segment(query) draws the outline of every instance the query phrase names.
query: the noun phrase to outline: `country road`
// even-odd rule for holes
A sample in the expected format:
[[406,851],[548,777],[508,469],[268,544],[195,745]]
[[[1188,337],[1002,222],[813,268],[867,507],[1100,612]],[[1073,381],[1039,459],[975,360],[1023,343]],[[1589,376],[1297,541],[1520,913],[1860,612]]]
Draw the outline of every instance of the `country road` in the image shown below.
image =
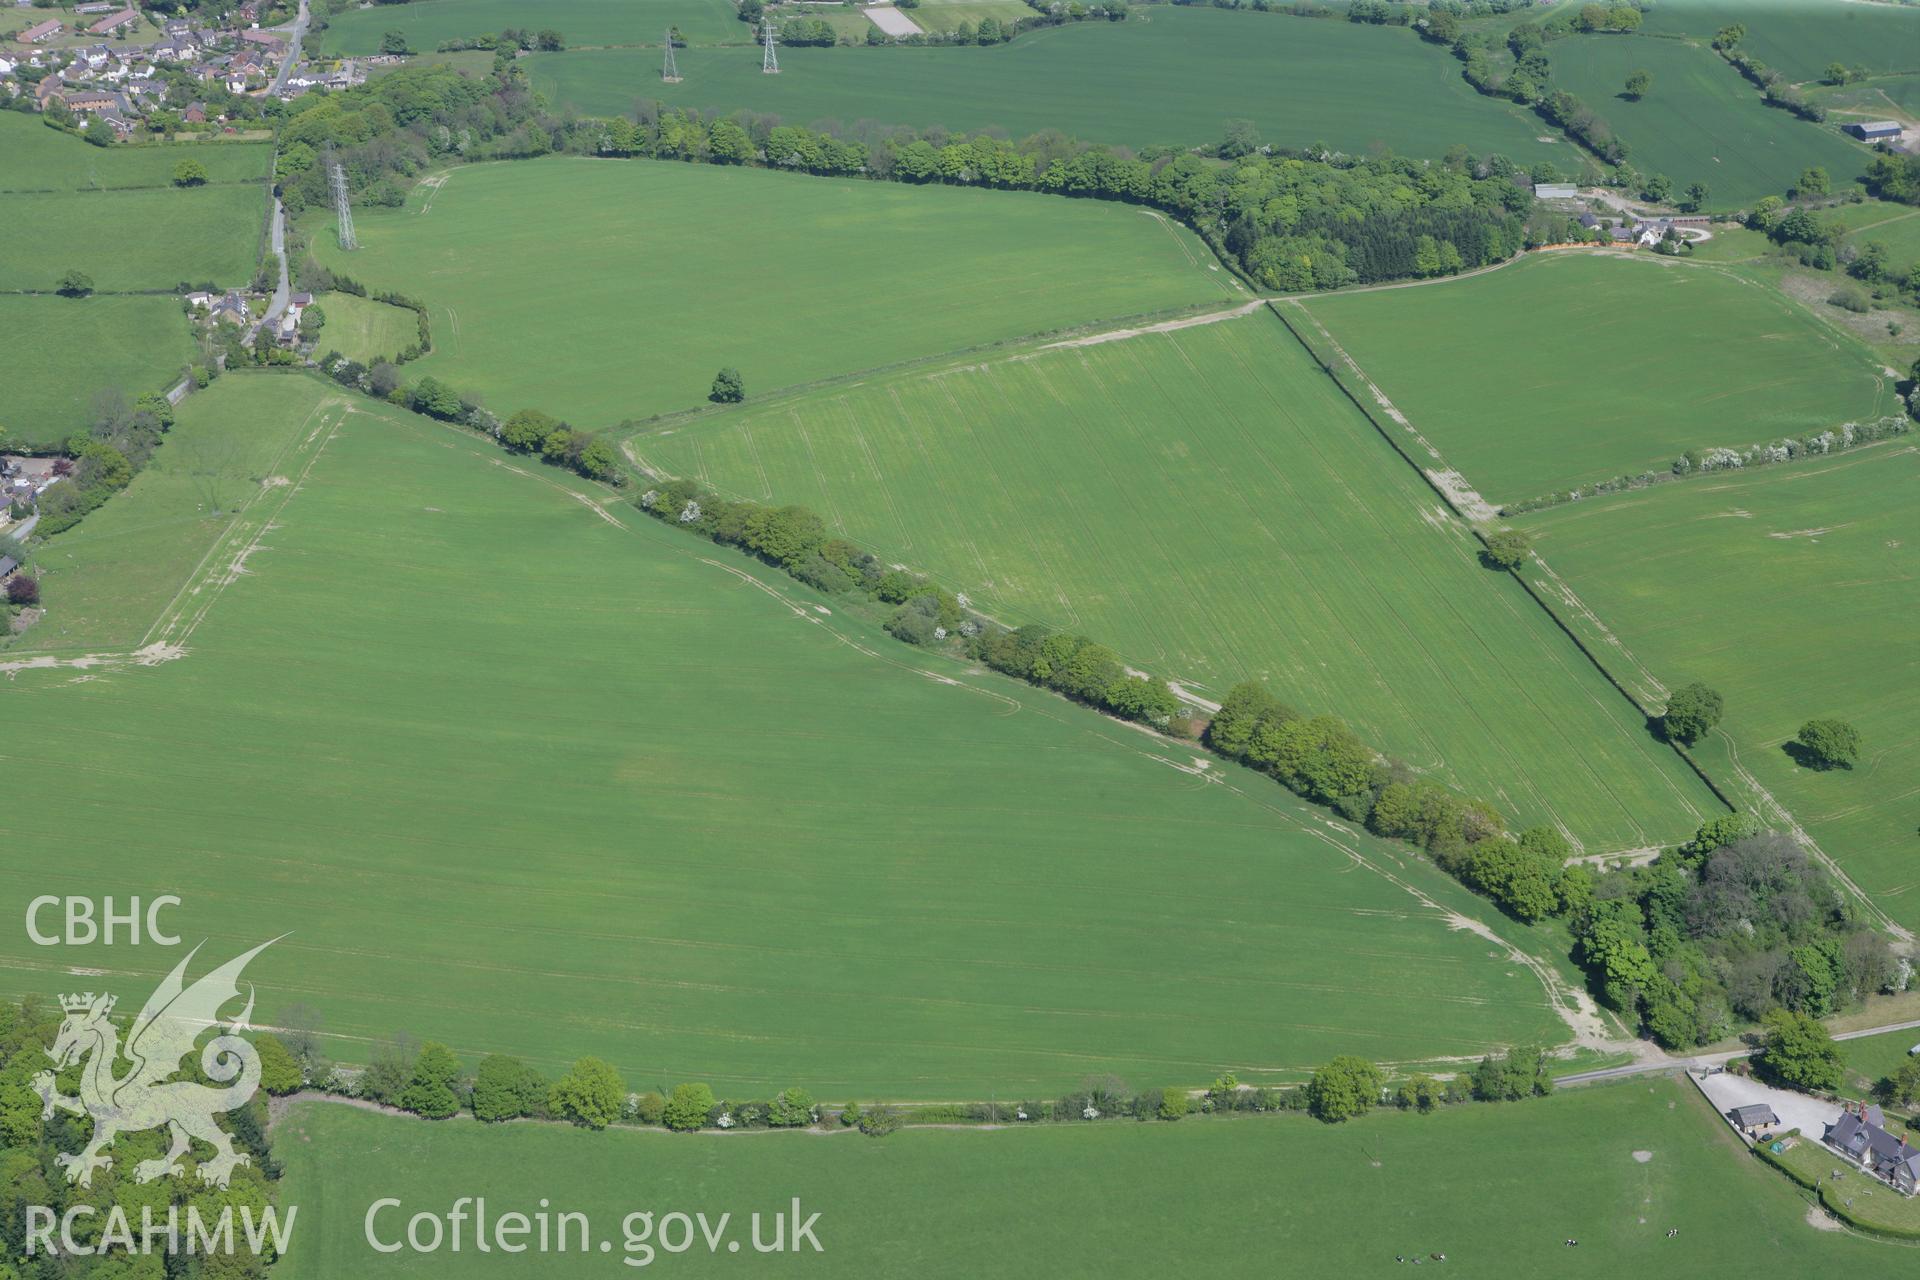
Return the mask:
[[292,25],[288,51],[269,89],[270,96],[278,96],[292,70],[301,57],[303,40],[310,21],[308,0],[300,0],[296,19]]
[[[1686,1057],[1674,1057],[1653,1049],[1654,1055],[1643,1061],[1560,1077],[1554,1082],[1559,1086],[1591,1083],[1628,1077],[1724,1064],[1732,1059],[1749,1055],[1753,1051],[1744,1048],[1736,1050]],[[1834,1041],[1848,1041],[1897,1031],[1920,1029],[1920,1019],[1911,1019],[1833,1035]]]

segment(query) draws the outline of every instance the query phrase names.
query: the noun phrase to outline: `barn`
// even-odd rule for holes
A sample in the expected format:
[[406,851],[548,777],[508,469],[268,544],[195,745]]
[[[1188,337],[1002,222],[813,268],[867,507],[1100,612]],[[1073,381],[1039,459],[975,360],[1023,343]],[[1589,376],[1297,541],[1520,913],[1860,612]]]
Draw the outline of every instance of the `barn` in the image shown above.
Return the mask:
[[1894,121],[1869,121],[1867,122],[1848,122],[1842,126],[1842,131],[1862,141],[1896,140],[1902,134],[1902,126]]

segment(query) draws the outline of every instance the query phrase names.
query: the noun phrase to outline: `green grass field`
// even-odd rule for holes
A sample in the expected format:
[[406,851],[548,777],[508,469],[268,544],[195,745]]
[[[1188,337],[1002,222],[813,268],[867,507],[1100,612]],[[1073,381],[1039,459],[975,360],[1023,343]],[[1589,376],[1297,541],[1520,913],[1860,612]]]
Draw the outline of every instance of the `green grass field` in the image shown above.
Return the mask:
[[1889,252],[1889,262],[1897,268],[1920,263],[1920,209],[1894,204],[1872,201],[1865,205],[1849,207],[1860,211],[1848,241],[1857,248],[1875,242],[1885,244]]
[[0,290],[52,291],[63,272],[75,267],[91,275],[97,289],[110,292],[172,290],[179,282],[213,281],[225,287],[246,283],[253,275],[267,209],[267,197],[260,186],[234,184],[193,189],[154,189],[0,194],[0,223],[10,230],[0,249]]
[[98,147],[45,126],[38,117],[12,112],[0,112],[0,191],[67,191],[133,187],[165,187],[171,184],[176,165],[186,159],[197,159],[207,170],[210,183],[265,182],[274,153],[271,144],[243,142],[205,142]]
[[[278,475],[209,550],[199,481],[150,472],[76,532],[97,544],[143,527],[166,535],[150,598],[100,606],[90,638],[183,646],[178,661],[21,671],[6,683],[1,765],[18,795],[58,788],[61,804],[11,809],[9,847],[60,851],[0,899],[17,919],[35,893],[180,894],[179,928],[216,955],[292,930],[248,970],[265,1011],[312,1005],[348,1061],[396,1030],[447,1042],[469,1057],[509,1050],[553,1070],[585,1052],[607,1057],[634,1082],[705,1078],[724,1088],[947,1099],[1056,1090],[1105,1069],[1144,1081],[1205,1082],[1227,1066],[1255,1078],[1289,1078],[1341,1051],[1398,1061],[1480,1053],[1491,1043],[1565,1036],[1538,977],[1445,912],[1488,913],[1423,861],[1334,826],[1261,779],[1231,771],[1210,786],[1194,754],[1000,678],[925,658],[718,550],[618,505],[603,513],[556,471],[524,472],[489,444],[367,400],[343,401],[312,377],[229,374],[183,406],[182,439],[202,439],[227,507]],[[109,968],[130,1002],[162,958],[103,948],[38,949],[17,930],[0,939],[0,993],[64,990],[72,966]],[[112,544],[63,566],[55,538],[48,594],[56,612]],[[132,625],[170,598],[162,624],[137,637]]]
[[808,504],[879,555],[931,572],[996,616],[1070,626],[1116,647],[1128,661],[1218,698],[1238,679],[1258,675],[1294,706],[1346,716],[1372,744],[1497,802],[1525,824],[1556,818],[1592,851],[1644,846],[1688,833],[1715,802],[1514,584],[1479,567],[1472,538],[1270,314],[1168,333],[956,367],[943,365],[662,426],[632,442],[650,463],[755,498]]
[[371,286],[400,290],[430,303],[435,351],[408,371],[441,377],[504,412],[534,405],[594,427],[699,404],[722,365],[741,369],[749,393],[1101,319],[1223,299],[1239,289],[1190,231],[1134,208],[1025,193],[905,186],[673,163],[557,159],[461,169],[441,188],[418,189],[405,209],[356,217],[362,248],[349,258],[323,233],[314,237],[322,257]]
[[1844,86],[1808,86],[1809,96],[1825,105],[1840,118],[1883,118],[1887,116],[1913,116],[1920,113],[1920,74],[1909,74],[1879,76]]
[[[1725,695],[1727,717],[1703,756],[1744,767],[1774,794],[1887,913],[1910,927],[1920,924],[1920,787],[1911,764],[1920,748],[1920,665],[1899,620],[1920,608],[1915,558],[1920,552],[1920,451],[1903,438],[1819,462],[1791,463],[1740,475],[1709,476],[1635,494],[1587,501],[1526,518],[1545,559],[1654,679],[1669,687],[1700,678]],[[1853,721],[1865,738],[1863,760],[1853,769],[1819,774],[1798,768],[1782,749],[1802,722],[1827,715]]]
[[428,53],[447,40],[469,38],[510,28],[559,29],[569,47],[635,45],[661,46],[667,26],[676,24],[685,38],[695,45],[754,42],[754,30],[738,20],[731,0],[542,0],[535,6],[523,0],[413,0],[402,7],[387,5],[352,9],[331,17],[322,39],[323,50],[334,56],[364,56],[379,52],[383,34],[394,29],[405,33],[414,50]]
[[1920,12],[1910,6],[1842,0],[1662,0],[1648,9],[1642,31],[1657,35],[1685,34],[1705,45],[1720,28],[1737,21],[1749,30],[1739,47],[1799,82],[1820,77],[1828,63],[1836,61],[1877,71],[1920,70]]
[[[1871,154],[1829,125],[1816,125],[1764,105],[1758,91],[1711,50],[1677,41],[1635,37],[1579,36],[1554,42],[1549,49],[1555,84],[1578,95],[1606,119],[1631,149],[1629,160],[1642,174],[1662,174],[1672,179],[1677,193],[1696,180],[1710,187],[1709,209],[1735,210],[1769,194],[1782,194],[1807,166],[1824,166],[1839,186],[1858,179]],[[1637,103],[1620,98],[1625,77],[1638,68],[1653,73],[1652,89]]]
[[1867,1098],[1873,1085],[1896,1072],[1912,1058],[1911,1050],[1920,1043],[1920,1027],[1840,1042],[1849,1075],[1850,1093]]
[[137,648],[169,605],[194,593],[195,576],[216,546],[243,542],[255,534],[284,497],[284,470],[304,436],[317,422],[308,388],[283,378],[236,373],[184,401],[165,443],[132,487],[71,529],[46,542],[36,553],[48,613],[15,647],[66,655]]
[[326,320],[318,344],[319,352],[337,351],[353,360],[369,363],[378,358],[390,358],[418,340],[419,334],[416,316],[412,310],[343,293],[332,292],[317,296],[316,303],[321,307]]
[[169,386],[196,352],[190,326],[175,297],[95,297],[84,299],[0,295],[0,333],[34,335],[34,341],[14,343],[7,376],[0,380],[0,422],[7,444],[52,446],[88,426],[92,397],[99,390],[118,387],[131,398]]
[[1306,305],[1423,435],[1491,502],[1514,502],[1622,474],[1667,470],[1675,457],[1695,446],[1736,446],[1901,411],[1897,397],[1868,351],[1842,338],[1778,293],[1726,272],[1640,255],[1540,254],[1476,278],[1430,286],[1315,299]]
[[404,1208],[379,1215],[380,1234],[415,1212],[445,1213],[458,1197],[485,1195],[490,1214],[534,1210],[543,1195],[554,1211],[581,1211],[623,1257],[622,1218],[635,1211],[731,1214],[734,1234],[750,1240],[749,1218],[801,1199],[824,1252],[771,1256],[659,1252],[654,1260],[680,1274],[1080,1277],[1402,1275],[1401,1254],[1449,1276],[1819,1276],[1897,1269],[1905,1255],[1892,1246],[1808,1227],[1803,1202],[1788,1180],[1753,1159],[1685,1082],[1659,1081],[1572,1090],[1535,1103],[1457,1107],[1431,1116],[1382,1114],[1336,1128],[1293,1117],[1065,1126],[985,1133],[908,1130],[883,1140],[791,1134],[691,1138],[631,1130],[592,1134],[550,1126],[404,1121],[322,1103],[299,1104],[275,1130],[276,1154],[288,1167],[280,1204],[300,1206],[294,1246],[280,1267],[290,1280],[340,1276],[608,1275],[618,1268],[607,1256],[503,1256],[460,1253],[378,1255],[366,1243],[362,1222],[376,1198],[397,1197]]
[[1016,22],[1035,16],[1035,10],[1021,0],[922,0],[916,8],[901,11],[924,31],[953,31],[963,22],[977,26],[984,17],[1001,22]]
[[1133,145],[1218,143],[1230,118],[1251,118],[1269,143],[1299,147],[1319,142],[1358,153],[1383,145],[1403,154],[1438,156],[1457,143],[1526,160],[1550,157],[1577,164],[1568,144],[1536,141],[1552,129],[1521,109],[1478,95],[1460,77],[1458,63],[1406,31],[1262,14],[1154,6],[1118,24],[1088,22],[1032,32],[998,48],[782,49],[780,76],[763,76],[756,50],[690,51],[678,60],[684,83],[661,84],[651,53],[577,52],[536,56],[529,63],[536,85],[558,101],[600,115],[627,113],[639,97],[723,112],[745,108],[801,123],[830,119],[968,130],[998,125],[1017,137],[1052,128],[1089,141]]

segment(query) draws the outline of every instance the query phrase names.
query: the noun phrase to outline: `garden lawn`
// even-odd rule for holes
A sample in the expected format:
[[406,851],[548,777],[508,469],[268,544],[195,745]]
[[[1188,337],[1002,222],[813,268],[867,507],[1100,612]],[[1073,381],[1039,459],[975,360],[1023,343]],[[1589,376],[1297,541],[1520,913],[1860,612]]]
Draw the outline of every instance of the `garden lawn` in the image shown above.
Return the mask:
[[[731,1235],[750,1242],[752,1213],[771,1215],[799,1196],[823,1252],[709,1255],[704,1242],[685,1254],[654,1254],[677,1274],[970,1277],[1349,1276],[1402,1273],[1394,1258],[1419,1259],[1450,1277],[1839,1275],[1898,1269],[1902,1254],[1888,1245],[1807,1227],[1804,1203],[1788,1180],[1753,1159],[1687,1083],[1665,1079],[1568,1091],[1538,1102],[1457,1106],[1432,1115],[1380,1114],[1335,1127],[1294,1116],[1145,1124],[1121,1121],[981,1132],[905,1130],[883,1140],[798,1134],[678,1136],[656,1131],[587,1132],[549,1125],[484,1126],[466,1119],[438,1124],[376,1115],[330,1103],[301,1103],[274,1129],[275,1156],[287,1165],[280,1205],[300,1207],[293,1248],[279,1268],[291,1280],[352,1276],[469,1277],[527,1273],[529,1257],[467,1251],[382,1255],[368,1247],[362,1221],[377,1198],[400,1199],[376,1218],[382,1240],[398,1236],[413,1212],[442,1214],[462,1196],[485,1196],[489,1213],[577,1210],[625,1257],[622,1218],[635,1211],[732,1214]],[[542,1256],[537,1274],[559,1277],[613,1274],[608,1257]]]
[[92,397],[100,390],[117,387],[130,398],[169,387],[196,352],[189,322],[174,297],[96,297],[81,299],[0,295],[0,331],[33,339],[12,343],[7,376],[0,380],[0,427],[7,429],[3,445],[51,447],[90,426]]
[[369,363],[380,358],[390,359],[419,340],[418,319],[412,310],[345,293],[331,292],[315,297],[326,320],[317,342],[319,353],[338,352],[355,361]]
[[1457,282],[1312,299],[1304,304],[1424,436],[1490,501],[1512,503],[1620,475],[1667,470],[1689,448],[1746,444],[1902,411],[1893,388],[1867,350],[1818,322],[1781,294],[1724,271],[1615,252],[1535,254],[1504,269]]
[[761,501],[806,503],[852,540],[933,575],[1008,623],[1039,621],[1082,632],[1117,649],[1126,661],[1218,700],[1237,680],[1256,676],[1297,709],[1346,717],[1370,744],[1491,801],[1522,825],[1557,820],[1591,852],[1646,846],[1685,835],[1719,806],[1515,584],[1477,563],[1477,543],[1269,313],[1166,333],[958,366],[944,364],[649,428],[630,443],[649,464]]
[[[1701,755],[1743,767],[1775,795],[1884,910],[1909,927],[1920,926],[1920,867],[1915,830],[1920,817],[1920,660],[1901,621],[1920,615],[1920,450],[1906,437],[1824,459],[1700,477],[1633,494],[1588,500],[1526,518],[1542,556],[1648,674],[1623,655],[1618,669],[1653,707],[1665,705],[1659,689],[1701,679],[1724,694],[1727,718]],[[1864,738],[1864,755],[1854,769],[1820,773],[1800,768],[1782,749],[1805,720],[1833,716],[1856,724]]]
[[0,111],[0,191],[67,191],[112,188],[171,186],[176,166],[183,160],[198,160],[207,171],[209,183],[264,183],[274,154],[271,144],[227,142],[125,145],[100,148],[44,125],[37,116]]
[[1798,82],[1820,77],[1829,63],[1837,61],[1876,72],[1920,70],[1920,10],[1907,6],[1851,0],[1664,0],[1648,9],[1642,30],[1651,35],[1687,34],[1705,46],[1720,28],[1738,22],[1748,29],[1739,47]]
[[1052,128],[1088,141],[1131,145],[1217,145],[1229,119],[1249,118],[1273,145],[1303,147],[1318,143],[1360,154],[1378,147],[1437,158],[1456,143],[1529,161],[1551,158],[1563,165],[1578,163],[1569,143],[1541,143],[1552,128],[1518,106],[1479,95],[1459,76],[1459,64],[1409,31],[1264,14],[1156,6],[1121,23],[1087,22],[1029,32],[1001,47],[781,49],[781,75],[764,76],[755,49],[691,51],[678,58],[683,84],[660,84],[653,54],[633,50],[538,55],[528,64],[537,85],[558,103],[605,115],[629,113],[637,97],[723,112],[746,108],[799,124],[828,119],[968,130],[997,126],[1018,137]]
[[[1842,136],[1835,127],[1804,121],[1765,105],[1756,89],[1713,51],[1681,42],[1643,37],[1574,36],[1549,45],[1555,86],[1575,93],[1607,121],[1630,148],[1629,161],[1642,175],[1667,175],[1677,195],[1696,180],[1710,188],[1707,209],[1736,210],[1770,194],[1783,194],[1806,167],[1823,166],[1838,186],[1858,180],[1871,156],[1868,150]],[[1652,88],[1635,103],[1620,97],[1627,74],[1641,68],[1653,74]]]
[[412,49],[425,54],[449,40],[493,34],[507,28],[560,31],[569,47],[635,45],[661,46],[667,26],[678,25],[684,38],[697,45],[754,42],[755,30],[738,20],[731,0],[542,0],[535,6],[523,0],[414,0],[403,7],[387,5],[350,9],[329,18],[321,47],[331,56],[364,56],[380,52],[382,36],[390,30],[404,32]]
[[[18,921],[37,894],[180,895],[171,922],[213,962],[290,931],[248,968],[264,1022],[301,1003],[317,1011],[337,1056],[355,1062],[396,1031],[447,1043],[469,1060],[505,1050],[553,1072],[584,1053],[607,1058],[635,1083],[702,1077],[724,1090],[943,1099],[1057,1093],[1092,1072],[1202,1085],[1226,1067],[1254,1079],[1294,1078],[1341,1051],[1401,1062],[1565,1036],[1536,974],[1446,914],[1487,910],[1406,851],[1339,830],[1258,777],[1192,768],[1195,747],[1160,740],[1000,677],[922,656],[771,573],[480,439],[290,372],[269,392],[230,372],[196,409],[294,434],[271,486],[221,540],[150,636],[186,653],[156,665],[22,671],[0,685],[0,767],[16,794],[58,794],[61,803],[11,808],[6,849],[34,874],[5,876],[0,910]],[[0,994],[66,991],[73,968],[98,968],[130,1005],[179,957],[118,947],[36,948],[18,928],[0,936]],[[245,495],[250,466],[229,470],[228,493]],[[165,501],[154,520],[184,519],[188,502]]]
[[326,215],[314,215],[321,257],[375,289],[395,289],[429,303],[435,351],[407,369],[409,376],[435,375],[505,414],[531,405],[594,427],[702,403],[720,367],[739,367],[749,393],[1093,321],[1245,296],[1190,231],[1136,208],[1027,193],[908,186],[666,162],[555,159],[458,168],[441,188],[419,187],[404,210],[365,213],[355,219],[362,248],[349,256],[335,249]]
[[[298,444],[321,419],[310,383],[283,377],[238,371],[183,401],[164,443],[129,489],[35,550],[47,614],[13,646],[70,657],[88,652],[131,649],[143,643],[166,609],[190,604],[196,571],[216,572],[209,558],[217,544],[230,547],[217,573],[230,569],[237,549],[258,533],[284,498]],[[0,663],[12,655],[0,649]]]
[[1802,1134],[1779,1158],[1803,1182],[1817,1185],[1819,1197],[1829,1210],[1852,1220],[1860,1226],[1910,1240],[1920,1239],[1920,1200],[1905,1197],[1824,1146],[1818,1136]]
[[0,222],[9,232],[0,245],[0,290],[52,291],[63,272],[75,268],[88,274],[99,291],[170,291],[182,282],[242,286],[254,276],[268,202],[263,188],[252,183],[186,188],[0,194]]

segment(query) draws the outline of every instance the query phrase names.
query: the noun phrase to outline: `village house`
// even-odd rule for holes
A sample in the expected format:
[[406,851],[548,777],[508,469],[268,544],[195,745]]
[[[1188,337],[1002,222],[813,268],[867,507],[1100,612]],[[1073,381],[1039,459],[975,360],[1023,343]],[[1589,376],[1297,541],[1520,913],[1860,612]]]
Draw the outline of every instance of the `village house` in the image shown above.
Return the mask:
[[1835,1123],[1828,1126],[1824,1139],[1828,1146],[1853,1160],[1863,1169],[1870,1172],[1906,1195],[1913,1195],[1920,1190],[1920,1148],[1909,1143],[1904,1135],[1896,1136],[1885,1128],[1884,1114],[1878,1106],[1863,1104],[1856,1108],[1846,1108]]
[[214,321],[244,324],[250,319],[250,311],[246,300],[236,291],[230,291],[214,303],[211,312]]
[[195,310],[210,312],[218,295],[208,291],[197,290],[185,293],[184,298],[189,307]]
[[48,20],[28,27],[19,33],[17,40],[22,43],[33,44],[42,44],[61,34],[64,29],[63,24],[56,20]]
[[282,38],[273,33],[256,29],[242,31],[240,38],[243,43],[260,49],[271,54],[279,54],[286,46]]
[[126,8],[98,20],[88,27],[89,33],[97,35],[108,35],[125,30],[129,30],[140,22],[140,14],[136,9]]
[[116,119],[124,124],[132,109],[120,94],[98,89],[83,89],[65,94],[65,106],[77,115],[98,116],[112,127]]
[[207,108],[205,103],[201,101],[196,101],[188,104],[181,116],[186,123],[195,124],[204,124],[207,120]]
[[20,64],[18,59],[12,55],[4,52],[0,52],[0,77],[11,76]]

